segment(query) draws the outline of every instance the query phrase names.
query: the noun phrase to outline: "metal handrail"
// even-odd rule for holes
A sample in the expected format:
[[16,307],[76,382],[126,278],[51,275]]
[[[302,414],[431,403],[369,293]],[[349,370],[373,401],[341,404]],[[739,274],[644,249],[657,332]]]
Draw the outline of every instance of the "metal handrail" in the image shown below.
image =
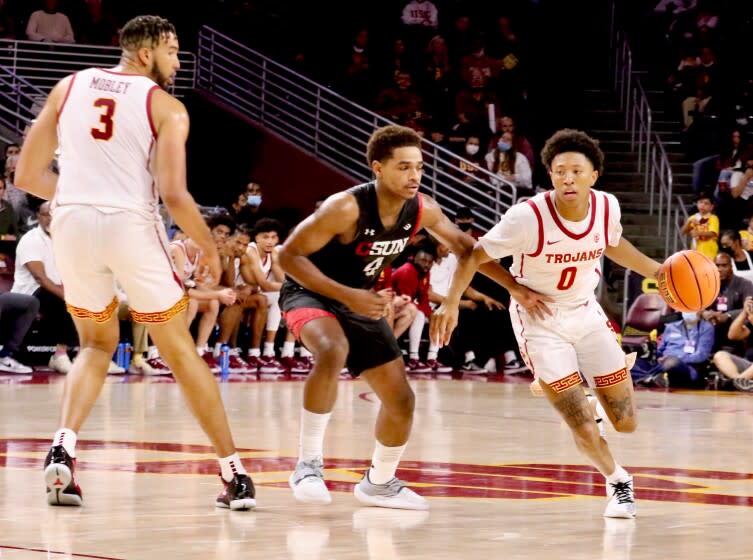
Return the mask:
[[680,196],[676,194],[676,201],[677,203],[674,209],[674,232],[672,248],[672,253],[674,253],[681,249],[688,249],[687,236],[682,233],[682,228],[689,218],[689,215],[684,202]]
[[[89,67],[111,67],[117,65],[123,52],[119,47],[70,44],[58,44],[21,40],[0,39],[0,64],[9,68],[13,74],[26,80],[46,93],[60,80],[70,74]],[[179,51],[181,67],[177,74],[172,93],[180,98],[195,88],[196,58],[193,53],[186,51]]]
[[[633,72],[632,54],[625,33],[615,30],[614,86],[617,93],[620,107],[625,113],[625,130],[631,133],[631,149],[638,151],[638,172],[643,173],[644,190],[649,196],[649,214],[657,216],[657,235],[665,235],[665,254],[669,251],[670,245],[676,246],[683,241],[676,239],[671,241],[670,237],[676,237],[675,232],[671,227],[673,216],[673,176],[671,166],[661,139],[652,129],[652,112],[646,95],[640,80]],[[655,200],[658,195],[658,203],[655,209]]]
[[18,137],[22,136],[24,130],[41,107],[45,98],[45,92],[36,87],[27,80],[18,76],[9,68],[0,64],[0,124]]
[[[370,180],[372,172],[365,159],[363,149],[374,129],[390,123],[388,119],[355,103],[306,77],[297,73],[239,42],[205,25],[199,32],[196,86],[273,132],[293,142],[300,148],[358,181]],[[424,161],[424,179],[422,185],[446,210],[454,210],[458,205],[476,207],[476,220],[481,228],[491,228],[499,216],[517,200],[517,186],[482,167],[476,166],[443,147],[426,140],[423,145]],[[461,159],[465,166],[473,166],[475,173],[470,173],[459,166]]]

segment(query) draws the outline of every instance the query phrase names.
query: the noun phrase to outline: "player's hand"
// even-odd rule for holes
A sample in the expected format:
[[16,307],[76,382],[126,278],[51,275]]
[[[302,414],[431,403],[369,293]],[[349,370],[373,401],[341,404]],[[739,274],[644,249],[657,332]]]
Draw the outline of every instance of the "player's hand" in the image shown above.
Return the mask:
[[196,285],[207,288],[215,286],[218,284],[221,278],[222,270],[219,255],[215,252],[209,254],[203,253],[200,258],[195,277]]
[[506,308],[505,305],[491,297],[485,296],[483,302],[489,310],[495,310],[493,309],[503,310]]
[[547,302],[554,302],[553,298],[531,290],[521,285],[517,285],[517,287],[510,291],[511,296],[521,305],[525,308],[527,312],[537,319],[543,320],[548,316],[553,316],[551,309],[547,306]]
[[236,300],[236,292],[231,288],[225,288],[218,291],[218,299],[222,304],[227,305],[232,305]]
[[374,319],[378,319],[388,314],[394,291],[385,289],[379,292],[375,292],[371,290],[357,289],[353,289],[349,294],[347,298],[344,302],[353,312]]
[[449,343],[453,331],[457,325],[458,321],[458,305],[446,305],[444,302],[432,315],[430,319],[430,340],[435,344],[441,347]]

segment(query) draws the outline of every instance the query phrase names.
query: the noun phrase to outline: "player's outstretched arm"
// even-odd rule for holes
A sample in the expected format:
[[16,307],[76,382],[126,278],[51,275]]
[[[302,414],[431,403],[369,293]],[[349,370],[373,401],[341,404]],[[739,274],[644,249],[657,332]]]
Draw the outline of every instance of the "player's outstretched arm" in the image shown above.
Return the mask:
[[617,246],[608,246],[606,250],[605,255],[612,260],[622,266],[640,274],[647,278],[656,278],[661,264],[645,255],[636,248],[625,238],[621,237]]
[[336,237],[342,235],[354,235],[359,215],[358,203],[353,195],[343,192],[329,197],[316,212],[305,219],[293,230],[281,248],[279,254],[280,264],[285,272],[303,287],[336,301],[343,303],[356,313],[376,319],[385,315],[391,299],[368,290],[352,288],[342,284],[328,277],[309,259],[309,255],[319,250]]
[[55,195],[58,176],[50,170],[50,165],[58,146],[57,127],[58,114],[61,108],[72,77],[70,76],[60,81],[52,90],[42,110],[31,126],[21,150],[15,173],[14,182],[17,187],[38,197],[50,201]]

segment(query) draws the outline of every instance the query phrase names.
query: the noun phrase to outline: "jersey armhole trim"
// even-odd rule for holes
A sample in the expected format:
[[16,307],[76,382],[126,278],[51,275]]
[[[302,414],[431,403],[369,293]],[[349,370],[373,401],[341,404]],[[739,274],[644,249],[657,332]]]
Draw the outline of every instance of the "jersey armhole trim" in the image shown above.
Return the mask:
[[71,74],[71,79],[68,86],[62,103],[57,113],[57,121],[59,122],[61,116],[71,92],[74,83],[77,75],[77,73]]
[[416,220],[410,235],[410,240],[412,240],[418,232],[421,226],[422,217],[423,209],[423,197],[421,193],[417,193],[417,200],[418,206]]
[[609,199],[606,194],[602,194],[604,201],[604,225],[605,247],[605,251],[609,246],[609,214],[610,208]]
[[152,113],[152,97],[154,93],[160,87],[157,85],[153,85],[149,90],[146,97],[146,109],[148,121],[151,129],[152,134],[155,139],[158,137],[158,134],[154,124]]
[[540,254],[543,249],[544,241],[544,235],[543,220],[540,212],[538,208],[534,202],[530,200],[526,200],[527,204],[532,208],[535,215],[537,219],[538,225],[538,241],[536,251],[528,255],[532,257],[536,257]]

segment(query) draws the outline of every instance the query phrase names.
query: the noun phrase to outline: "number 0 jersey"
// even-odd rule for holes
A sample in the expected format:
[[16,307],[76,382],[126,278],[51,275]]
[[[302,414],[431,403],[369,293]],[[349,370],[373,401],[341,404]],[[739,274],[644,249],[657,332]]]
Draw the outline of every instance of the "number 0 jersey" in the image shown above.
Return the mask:
[[579,222],[567,221],[556,211],[553,191],[541,193],[524,202],[514,205],[490,231],[479,240],[486,253],[494,259],[513,256],[513,263],[510,271],[519,283],[537,292],[554,297],[557,303],[568,306],[581,305],[593,299],[594,291],[601,277],[600,259],[608,245],[616,246],[622,234],[619,203],[613,195],[591,189],[590,194],[590,206],[586,218]]
[[127,210],[151,217],[157,217],[158,193],[151,166],[156,138],[156,133],[151,117],[151,101],[153,93],[159,86],[145,76],[91,68],[74,74],[58,116],[59,163],[60,175],[54,202],[55,206],[74,205],[91,205],[106,213]]
[[378,211],[376,184],[372,182],[350,188],[348,192],[357,199],[360,210],[355,238],[349,243],[345,245],[335,238],[317,252],[309,255],[309,259],[326,275],[340,283],[350,287],[369,289],[373,287],[379,277],[381,271],[406,249],[409,240],[415,235],[420,225],[422,210],[422,198],[420,193],[405,202],[396,223],[389,230],[383,226]]

